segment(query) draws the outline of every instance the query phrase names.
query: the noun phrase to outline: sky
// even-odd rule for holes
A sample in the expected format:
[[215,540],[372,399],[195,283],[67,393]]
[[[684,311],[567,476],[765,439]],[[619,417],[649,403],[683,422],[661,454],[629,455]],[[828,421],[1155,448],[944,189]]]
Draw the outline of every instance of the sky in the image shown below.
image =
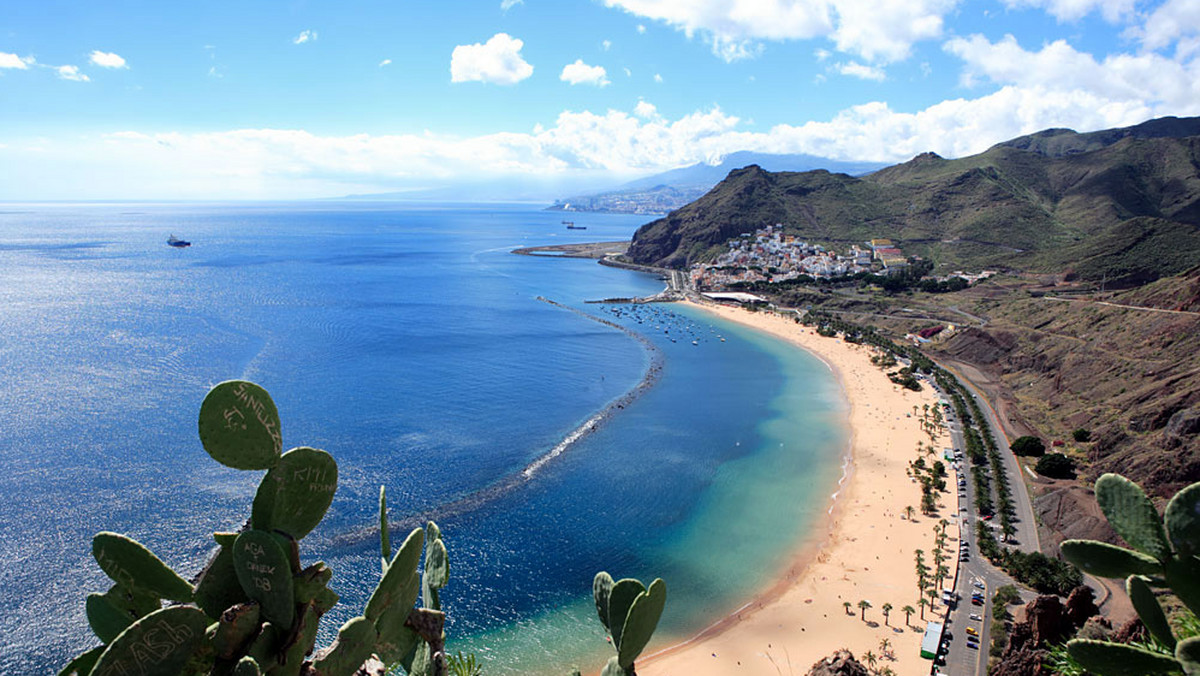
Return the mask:
[[1086,131],[1132,125],[1158,116],[1200,116],[1200,0],[452,0],[200,2],[4,0],[0,18],[0,200],[274,200],[392,192],[420,197],[451,188],[463,195],[548,200],[699,162],[715,163],[730,152],[803,153],[841,160],[902,162],[929,150],[949,158],[975,154],[1000,141],[1054,126]]

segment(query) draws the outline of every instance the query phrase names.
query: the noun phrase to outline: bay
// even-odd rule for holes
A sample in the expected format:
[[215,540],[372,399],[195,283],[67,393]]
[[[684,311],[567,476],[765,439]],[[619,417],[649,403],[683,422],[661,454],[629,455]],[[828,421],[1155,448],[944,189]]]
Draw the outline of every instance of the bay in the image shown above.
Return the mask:
[[[47,673],[94,643],[83,615],[84,596],[109,586],[88,553],[91,536],[102,529],[124,532],[146,544],[186,576],[198,570],[211,548],[210,532],[241,526],[261,473],[229,470],[208,459],[196,436],[196,411],[209,386],[237,377],[266,386],[281,412],[285,447],[308,445],[331,451],[339,462],[340,486],[327,520],[302,543],[306,561],[326,560],[343,603],[324,621],[325,643],[339,624],[360,611],[378,576],[378,545],[369,535],[380,485],[387,485],[393,519],[437,517],[451,553],[451,580],[442,597],[450,616],[449,649],[479,653],[490,673],[562,673],[572,665],[598,668],[609,649],[590,603],[591,577],[602,568],[619,577],[666,578],[671,594],[660,635],[685,637],[748,600],[779,571],[826,507],[844,454],[843,403],[828,370],[810,355],[683,307],[590,305],[587,300],[650,294],[662,288],[655,276],[600,266],[589,260],[513,256],[516,246],[627,239],[644,217],[571,215],[587,231],[565,231],[560,215],[521,205],[410,205],[357,203],[0,205],[0,440],[0,564],[7,573],[0,578],[0,673]],[[654,386],[526,477],[524,472],[600,411],[636,387],[659,358],[662,367]],[[539,300],[539,296],[627,328],[649,339],[656,352],[613,327]],[[194,243],[185,250],[165,246],[170,233]]]

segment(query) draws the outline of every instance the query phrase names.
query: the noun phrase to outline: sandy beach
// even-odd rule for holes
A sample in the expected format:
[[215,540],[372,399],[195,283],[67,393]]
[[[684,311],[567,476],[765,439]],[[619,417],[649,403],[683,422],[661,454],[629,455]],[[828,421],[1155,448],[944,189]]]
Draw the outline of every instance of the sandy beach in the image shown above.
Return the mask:
[[[807,673],[815,662],[845,647],[863,662],[868,651],[878,658],[875,669],[890,668],[897,676],[929,674],[931,662],[918,656],[925,624],[919,612],[914,550],[924,550],[927,563],[931,565],[935,525],[943,518],[949,520],[948,565],[955,571],[958,534],[955,493],[940,493],[938,516],[920,515],[921,487],[905,473],[909,463],[918,457],[917,444],[932,442],[913,409],[936,405],[937,397],[930,387],[915,393],[891,383],[884,372],[870,362],[871,348],[821,336],[788,317],[723,306],[703,306],[707,311],[786,340],[820,357],[841,381],[849,407],[848,422],[851,439],[849,470],[831,503],[830,515],[823,528],[799,548],[789,569],[781,572],[775,586],[702,634],[646,657],[637,664],[642,676],[696,676],[731,674],[775,676]],[[907,627],[903,606],[918,608]],[[886,624],[881,606],[893,605]],[[913,520],[905,518],[906,505],[915,509]],[[941,437],[933,442],[939,450],[948,444]],[[872,604],[864,613],[858,605],[862,599]],[[936,618],[926,610],[926,620]]]

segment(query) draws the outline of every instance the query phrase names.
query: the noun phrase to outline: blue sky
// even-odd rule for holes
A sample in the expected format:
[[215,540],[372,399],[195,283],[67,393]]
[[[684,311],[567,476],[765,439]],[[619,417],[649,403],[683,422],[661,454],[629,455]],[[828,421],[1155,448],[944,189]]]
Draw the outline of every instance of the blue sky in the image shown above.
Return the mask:
[[745,150],[812,154],[847,160],[902,161],[929,149],[948,157],[970,154],[1014,136],[1057,125],[1084,131],[1133,124],[1159,115],[1200,116],[1200,0],[984,0],[498,0],[353,2],[8,2],[0,19],[0,200],[91,199],[280,199],[463,186],[499,185],[513,197],[547,199]]

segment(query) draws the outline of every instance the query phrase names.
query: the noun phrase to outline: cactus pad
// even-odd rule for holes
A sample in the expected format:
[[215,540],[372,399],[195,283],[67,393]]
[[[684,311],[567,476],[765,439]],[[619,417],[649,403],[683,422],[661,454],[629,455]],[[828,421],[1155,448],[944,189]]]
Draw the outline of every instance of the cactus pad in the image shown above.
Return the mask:
[[123,535],[109,532],[100,532],[93,538],[93,554],[101,569],[114,581],[127,587],[144,590],[173,601],[188,602],[192,600],[192,586],[141,544]]
[[351,619],[340,628],[334,643],[315,657],[313,666],[319,673],[334,676],[341,674],[354,674],[367,658],[373,653],[378,637],[374,624],[366,618],[359,616]]
[[417,528],[412,530],[402,546],[398,549],[381,581],[368,600],[363,615],[374,621],[378,621],[384,610],[393,606],[402,608],[406,614],[415,602],[418,591],[416,572],[424,540],[424,530]]
[[249,600],[238,579],[233,562],[233,545],[236,540],[236,534],[228,538],[221,538],[224,542],[216,555],[199,575],[194,593],[194,602],[212,618],[219,618],[226,609]]
[[405,625],[412,607],[393,606],[386,609],[375,623],[378,639],[376,647],[379,655],[385,663],[392,664],[403,661],[407,657],[411,665],[411,656],[420,638],[416,631]]
[[1185,673],[1189,676],[1193,676],[1200,675],[1200,637],[1192,637],[1179,642],[1175,649],[1175,654],[1176,658],[1180,663]]
[[262,673],[257,662],[252,658],[247,656],[241,659],[235,666],[231,673],[231,676],[262,676]]
[[88,676],[92,672],[95,665],[101,655],[105,650],[105,646],[99,646],[83,653],[76,657],[59,672],[58,676]]
[[627,578],[614,583],[610,596],[608,614],[610,625],[610,633],[613,640],[613,645],[620,651],[624,625],[628,616],[628,612],[634,601],[639,595],[645,592],[645,587],[639,580]]
[[241,534],[235,542],[233,556],[236,575],[246,595],[262,604],[262,616],[279,627],[291,627],[295,614],[293,576],[288,559],[276,540],[270,534],[256,530],[250,530]]
[[385,485],[380,487],[379,507],[380,535],[382,568],[382,572],[385,573],[391,557],[391,549],[387,516],[386,491]]
[[195,606],[179,605],[161,609],[138,620],[111,642],[98,660],[92,672],[93,676],[117,676],[125,674],[138,674],[142,676],[175,676],[193,657],[204,641],[210,619]]
[[1061,553],[1066,560],[1087,573],[1101,577],[1114,578],[1123,578],[1133,575],[1156,575],[1161,573],[1161,565],[1157,560],[1143,554],[1105,543],[1089,540],[1065,540],[1061,546]]
[[1144,579],[1138,576],[1130,576],[1126,583],[1126,590],[1139,618],[1156,640],[1173,651],[1176,641],[1166,617],[1152,590]]
[[244,381],[227,381],[212,387],[201,406],[198,424],[201,442],[206,451],[219,463],[235,469],[258,470],[271,468],[278,462],[282,449],[280,419],[274,403],[266,391],[258,385]]
[[645,592],[637,596],[629,609],[622,631],[622,635],[618,653],[619,665],[632,671],[634,662],[648,643],[657,626],[665,605],[667,592],[665,583],[660,579],[654,579]]
[[448,555],[444,542],[439,538],[427,543],[424,573],[422,581],[422,589],[424,596],[424,606],[431,609],[440,610],[439,592],[447,583],[449,574]]
[[111,600],[108,594],[93,593],[87,597],[86,606],[86,614],[89,626],[102,643],[108,644],[137,619],[133,614],[121,608]]
[[212,642],[218,659],[231,660],[244,651],[259,630],[260,616],[260,606],[256,603],[248,603],[234,605],[221,614]]
[[1097,481],[1095,487],[1096,498],[1106,518],[1119,535],[1135,549],[1164,562],[1172,555],[1159,514],[1149,499],[1137,484],[1117,474],[1104,474]]
[[1200,553],[1200,483],[1195,483],[1176,494],[1168,504],[1164,512],[1164,518],[1168,532],[1172,542],[1180,553],[1194,555]]
[[1087,670],[1103,676],[1146,676],[1177,673],[1180,669],[1179,663],[1173,658],[1133,646],[1086,639],[1073,639],[1067,643],[1069,655]]
[[337,464],[330,454],[322,450],[300,447],[283,454],[276,465],[267,472],[259,486],[253,504],[251,523],[254,529],[266,531],[279,530],[297,540],[301,539],[320,523],[332,501],[337,485],[338,475]]
[[602,571],[596,574],[593,583],[593,592],[594,600],[599,617],[606,630],[611,632],[610,624],[608,613],[609,601],[614,582],[610,574],[606,572]]
[[1177,597],[1195,614],[1200,616],[1200,561],[1193,557],[1172,560],[1164,566],[1165,580]]

